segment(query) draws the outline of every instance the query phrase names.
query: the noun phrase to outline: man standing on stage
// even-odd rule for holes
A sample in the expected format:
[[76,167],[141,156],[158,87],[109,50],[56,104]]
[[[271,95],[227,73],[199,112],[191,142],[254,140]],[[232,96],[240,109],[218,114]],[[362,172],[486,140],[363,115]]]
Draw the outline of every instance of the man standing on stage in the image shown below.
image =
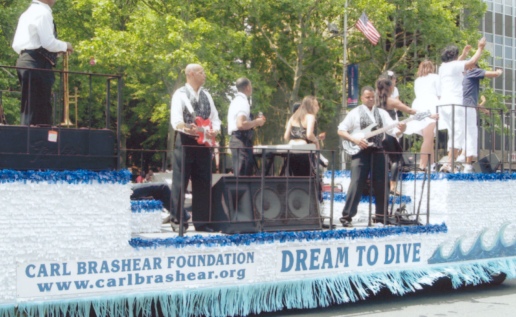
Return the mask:
[[[197,231],[214,231],[209,225],[210,213],[211,167],[212,149],[208,146],[197,143],[200,128],[195,123],[197,116],[205,120],[209,119],[211,126],[204,127],[205,131],[204,137],[208,139],[214,139],[220,130],[221,123],[211,95],[201,86],[205,83],[206,75],[202,66],[198,64],[190,64],[185,68],[186,84],[175,92],[171,101],[171,123],[176,132],[174,153],[171,214],[173,223],[178,224],[181,210],[183,211],[183,220],[187,228],[188,215],[184,210],[184,206],[180,206],[182,196],[190,179],[192,184],[192,214],[194,226]],[[184,170],[181,169],[184,164]]]
[[230,142],[230,146],[232,154],[233,170],[235,176],[249,176],[253,174],[254,159],[252,145],[253,147],[254,133],[253,127],[262,126],[266,120],[264,116],[260,116],[256,119],[252,121],[249,99],[252,94],[252,85],[249,79],[243,77],[236,80],[236,87],[238,91],[230,105],[228,112],[228,133],[231,137]]
[[[383,133],[368,139],[355,137],[353,134],[375,122],[378,129],[387,126],[392,125],[394,122],[386,111],[375,106],[375,93],[373,87],[367,86],[362,88],[361,95],[361,100],[363,104],[350,111],[345,118],[339,125],[337,134],[345,140],[358,146],[360,150],[357,154],[352,155],[351,172],[351,181],[347,193],[345,205],[340,220],[344,227],[351,227],[352,218],[357,214],[357,210],[363,191],[365,184],[370,173],[376,202],[376,209],[375,222],[384,222],[384,217],[385,203],[387,198],[386,191],[387,181],[386,183],[385,156],[382,146]],[[386,132],[396,137],[402,134],[406,127],[406,124],[399,124],[398,127]],[[373,165],[371,171],[371,162]]]
[[472,173],[473,171],[472,162],[478,151],[478,139],[477,116],[477,112],[476,108],[478,104],[478,100],[480,87],[480,80],[484,78],[495,78],[500,76],[503,72],[500,68],[495,71],[487,71],[479,68],[478,64],[475,64],[465,72],[463,82],[463,104],[466,110],[466,121],[465,146],[463,151],[464,157],[465,155],[464,173]]
[[[57,52],[74,52],[71,44],[57,39],[57,32],[53,19],[51,7],[55,4],[56,0],[34,0],[27,10],[20,16],[13,42],[12,47],[19,55],[16,66],[26,68],[51,69],[56,66]],[[52,125],[51,89],[55,80],[54,73],[50,71],[32,71],[28,69],[17,69],[18,76],[22,90],[21,109],[21,125],[39,124]]]

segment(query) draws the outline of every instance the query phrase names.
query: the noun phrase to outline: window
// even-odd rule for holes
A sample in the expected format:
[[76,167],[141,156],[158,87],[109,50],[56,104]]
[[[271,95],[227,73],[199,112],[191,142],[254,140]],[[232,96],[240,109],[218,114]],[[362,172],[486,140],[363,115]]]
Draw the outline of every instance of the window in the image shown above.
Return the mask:
[[513,19],[511,16],[505,15],[505,36],[510,37],[514,36],[513,35]]
[[513,48],[509,46],[505,46],[505,54],[504,58],[507,59],[512,60],[513,58],[513,54],[512,56],[513,50]]
[[488,33],[493,33],[493,13],[489,11],[487,12],[486,12],[484,17],[485,25],[485,32]]
[[513,71],[511,70],[507,70],[509,71],[504,72],[501,76],[505,82],[505,89],[509,91],[512,90],[513,86],[512,81],[513,83]]
[[499,45],[495,45],[495,52],[494,56],[498,59],[501,59],[503,56],[503,51],[502,47],[504,46]]
[[499,35],[503,35],[503,17],[505,16],[499,13],[495,13],[494,17],[495,23],[495,31],[494,33]]

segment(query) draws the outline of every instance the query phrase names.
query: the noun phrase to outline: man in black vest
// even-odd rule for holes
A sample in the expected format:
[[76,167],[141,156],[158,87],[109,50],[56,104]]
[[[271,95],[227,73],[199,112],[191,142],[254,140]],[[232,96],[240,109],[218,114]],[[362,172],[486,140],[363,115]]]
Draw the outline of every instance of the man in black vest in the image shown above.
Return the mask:
[[[181,195],[184,195],[189,179],[192,184],[192,216],[196,231],[214,231],[209,225],[210,212],[211,169],[212,151],[210,147],[198,144],[198,127],[195,123],[196,117],[211,120],[211,128],[206,128],[206,134],[202,137],[215,138],[220,130],[221,123],[211,95],[201,86],[205,83],[206,75],[202,66],[197,64],[190,64],[185,68],[186,84],[174,93],[171,103],[171,123],[176,132],[176,138],[174,152],[172,194],[172,206],[171,213],[174,217],[173,222],[178,224],[181,216],[179,211],[183,209],[183,219],[185,223],[188,217],[181,205]],[[181,169],[184,164],[184,170]]]
[[[20,16],[13,42],[12,47],[19,56],[16,67],[43,69],[51,69],[55,66],[58,52],[74,52],[71,43],[61,41],[57,39],[57,33],[53,20],[51,7],[55,4],[56,0],[34,0],[27,10]],[[22,90],[21,111],[21,125],[39,124],[52,125],[51,89],[55,80],[53,71],[35,71],[28,69],[18,69],[18,76]]]
[[[383,133],[367,139],[357,137],[357,132],[365,128],[371,124],[376,122],[378,128],[391,125],[394,122],[386,111],[375,106],[375,89],[369,86],[362,87],[361,96],[362,104],[349,112],[343,121],[339,124],[338,131],[338,135],[346,141],[351,142],[359,147],[360,151],[352,156],[351,169],[351,180],[347,193],[345,205],[340,220],[344,227],[351,227],[352,218],[357,214],[358,205],[361,199],[365,184],[371,172],[372,184],[376,202],[376,207],[375,222],[384,222],[384,218],[385,204],[387,199],[386,190],[386,185],[385,155],[382,146]],[[406,129],[406,124],[399,124],[398,127],[387,132],[392,135],[400,134]]]

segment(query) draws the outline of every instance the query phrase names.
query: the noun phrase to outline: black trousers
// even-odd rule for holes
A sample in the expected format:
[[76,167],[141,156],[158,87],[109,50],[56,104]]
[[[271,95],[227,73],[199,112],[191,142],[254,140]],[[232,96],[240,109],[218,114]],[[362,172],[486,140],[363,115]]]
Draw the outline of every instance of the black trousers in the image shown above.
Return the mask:
[[[17,72],[22,91],[21,104],[21,125],[34,125],[39,124],[52,125],[52,120],[51,89],[54,83],[55,79],[54,73],[49,71],[37,71],[26,69],[18,69]],[[21,54],[17,61],[16,66],[21,67],[45,69],[52,69],[50,62],[41,55],[33,51],[29,51]]]
[[314,154],[289,154],[288,159],[289,175],[294,176],[312,176],[316,174],[313,167],[316,165],[311,163],[315,160]]
[[357,208],[363,193],[365,184],[370,173],[371,173],[372,185],[376,202],[376,215],[381,215],[383,216],[387,199],[386,182],[386,158],[383,151],[376,148],[368,148],[352,156],[351,171],[351,182],[347,193],[346,200],[342,215],[348,221],[357,214]]
[[[210,148],[202,145],[199,145],[196,140],[182,133],[178,133],[176,140],[174,151],[173,176],[172,189],[172,206],[171,215],[176,217],[179,221],[180,211],[185,208],[181,204],[181,192],[184,196],[189,180],[192,184],[192,220],[197,231],[202,231],[207,227],[210,220],[211,190],[211,161],[212,157]],[[184,170],[181,169],[184,163]],[[183,158],[183,150],[184,152],[184,161]]]
[[397,181],[398,179],[399,172],[402,156],[403,150],[398,140],[394,137],[390,135],[386,134],[384,140],[382,144],[384,151],[388,152],[388,157],[391,164],[390,167],[391,172],[390,181]]
[[249,176],[253,175],[253,171],[255,164],[253,153],[253,145],[251,140],[247,139],[242,139],[232,134],[230,140],[230,145],[232,156],[233,172],[235,176]]
[[170,211],[171,195],[171,191],[167,184],[153,183],[144,183],[142,184],[136,184],[132,186],[133,192],[130,197],[131,200],[141,200],[146,198],[151,197],[156,200],[160,200],[162,202],[163,206],[166,210]]

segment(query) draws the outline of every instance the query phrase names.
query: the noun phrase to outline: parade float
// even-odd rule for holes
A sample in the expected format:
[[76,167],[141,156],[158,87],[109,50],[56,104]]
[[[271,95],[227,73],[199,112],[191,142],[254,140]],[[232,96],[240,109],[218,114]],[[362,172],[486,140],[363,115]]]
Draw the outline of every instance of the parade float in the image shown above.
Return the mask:
[[[511,211],[516,203],[511,193],[516,191],[516,174],[506,172],[462,174],[422,173],[406,172],[401,177],[401,196],[391,197],[390,211],[396,220],[395,225],[372,224],[370,216],[375,201],[364,195],[352,228],[342,228],[338,220],[346,198],[345,193],[350,181],[349,171],[330,168],[322,177],[326,190],[320,204],[316,189],[316,178],[276,177],[267,173],[246,179],[227,175],[214,175],[211,197],[215,220],[221,223],[220,232],[208,233],[195,232],[192,228],[183,235],[161,224],[162,203],[154,200],[131,201],[131,173],[121,165],[120,128],[110,131],[112,115],[105,117],[105,129],[59,127],[0,126],[0,313],[0,317],[37,316],[242,316],[286,309],[322,307],[365,300],[384,288],[400,296],[418,290],[443,278],[450,279],[454,287],[476,284],[516,277],[516,214]],[[111,81],[117,80],[117,123],[121,117],[121,77],[116,75],[99,75],[105,77],[109,93]],[[261,148],[261,158],[268,152],[283,153],[293,150],[282,146]],[[110,113],[108,92],[105,113]]]
[[[405,193],[400,198],[409,212],[419,205],[425,206],[418,225],[366,226],[370,200],[364,196],[354,228],[337,227],[332,230],[279,231],[242,234],[203,234],[190,231],[184,236],[160,229],[161,203],[153,201],[131,202],[130,173],[125,170],[99,171],[17,171],[5,169],[0,171],[0,223],[1,233],[0,316],[91,316],[131,316],[161,314],[165,316],[239,316],[293,308],[313,308],[363,300],[385,288],[398,296],[413,292],[444,277],[449,278],[455,287],[489,282],[493,277],[502,274],[514,279],[516,272],[516,216],[512,211],[516,202],[511,194],[516,188],[516,175],[507,173],[479,174],[404,173],[402,182]],[[329,216],[332,203],[336,221],[345,200],[345,192],[324,193],[321,215]],[[326,172],[325,179],[346,188],[349,181],[349,171]],[[430,193],[419,202],[415,197],[426,191]]]

